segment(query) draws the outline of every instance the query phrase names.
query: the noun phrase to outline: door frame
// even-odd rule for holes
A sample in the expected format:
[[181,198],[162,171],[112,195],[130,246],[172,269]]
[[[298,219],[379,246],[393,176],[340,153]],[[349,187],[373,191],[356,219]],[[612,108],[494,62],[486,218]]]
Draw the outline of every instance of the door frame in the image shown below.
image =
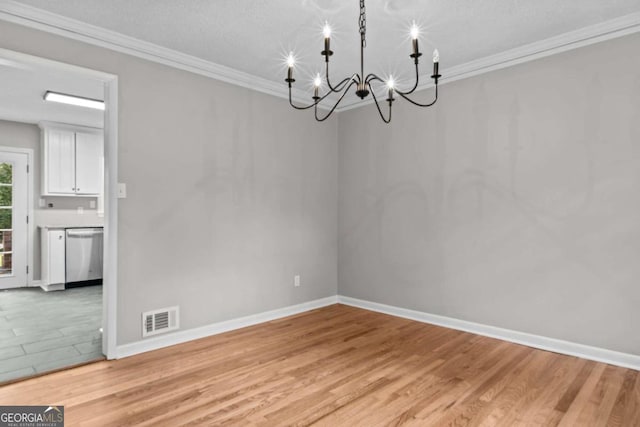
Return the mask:
[[7,146],[0,146],[0,152],[23,154],[27,154],[27,165],[28,169],[27,178],[27,215],[29,219],[27,226],[27,250],[26,265],[29,267],[26,275],[26,287],[39,286],[33,283],[34,260],[33,243],[35,225],[33,200],[34,192],[33,165],[34,152],[33,149],[22,148]]
[[[104,199],[104,212],[105,216],[104,233],[103,308],[102,324],[103,332],[102,352],[109,359],[117,359],[117,298],[118,276],[118,128],[118,76],[113,74],[60,62],[6,49],[0,48],[0,59],[14,62],[19,65],[38,65],[92,78],[103,82],[104,86],[105,113],[104,118],[104,184],[105,188]],[[32,180],[33,174],[29,173],[29,179]],[[33,234],[33,220],[30,229]],[[30,274],[34,271],[30,267]]]

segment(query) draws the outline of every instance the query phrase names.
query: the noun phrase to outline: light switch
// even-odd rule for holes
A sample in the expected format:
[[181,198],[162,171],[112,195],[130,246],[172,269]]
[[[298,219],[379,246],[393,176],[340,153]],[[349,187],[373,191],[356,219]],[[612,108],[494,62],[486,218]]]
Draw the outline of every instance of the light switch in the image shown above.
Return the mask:
[[89,208],[94,209],[96,208],[96,202],[95,200],[91,200],[90,202],[89,200]]
[[124,183],[118,183],[118,197],[119,199],[123,199],[127,197],[126,190],[126,184]]

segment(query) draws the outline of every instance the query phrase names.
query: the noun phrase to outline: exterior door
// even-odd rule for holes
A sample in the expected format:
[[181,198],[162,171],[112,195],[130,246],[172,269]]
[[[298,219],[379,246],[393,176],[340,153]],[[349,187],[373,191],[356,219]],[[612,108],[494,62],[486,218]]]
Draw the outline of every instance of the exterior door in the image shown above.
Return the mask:
[[27,170],[28,160],[28,154],[4,151],[0,150],[0,289],[14,288],[27,286],[28,222],[28,174]]

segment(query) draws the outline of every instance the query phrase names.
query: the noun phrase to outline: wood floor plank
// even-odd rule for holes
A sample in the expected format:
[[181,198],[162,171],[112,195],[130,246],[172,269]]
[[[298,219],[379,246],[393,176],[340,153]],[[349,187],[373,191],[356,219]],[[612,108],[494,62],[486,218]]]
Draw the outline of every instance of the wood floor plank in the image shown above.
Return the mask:
[[606,369],[607,365],[596,363],[594,361],[595,365],[580,388],[566,411],[559,424],[559,426],[566,427],[575,426],[579,417],[587,404],[602,375]]
[[530,426],[581,425],[640,426],[640,374],[635,371],[539,350],[498,340],[341,305],[335,305],[286,318],[115,361],[104,361],[0,387],[0,404],[47,404],[65,405],[66,426],[177,426],[181,425],[330,426],[422,426],[441,425],[464,426]]
[[514,427],[524,426],[529,427],[556,425],[560,422],[560,417],[555,414],[560,412],[555,410],[555,407],[570,385],[572,381],[582,370],[582,364],[589,362],[578,358],[561,358],[562,364],[557,368],[553,374],[553,378],[542,383],[544,387],[536,400],[528,405],[525,411],[521,413]]
[[625,425],[625,420],[629,414],[634,412],[634,405],[637,409],[638,403],[635,399],[634,392],[634,388],[638,378],[638,372],[630,370],[624,373],[624,379],[617,396],[613,409],[607,422],[607,426],[612,427]]

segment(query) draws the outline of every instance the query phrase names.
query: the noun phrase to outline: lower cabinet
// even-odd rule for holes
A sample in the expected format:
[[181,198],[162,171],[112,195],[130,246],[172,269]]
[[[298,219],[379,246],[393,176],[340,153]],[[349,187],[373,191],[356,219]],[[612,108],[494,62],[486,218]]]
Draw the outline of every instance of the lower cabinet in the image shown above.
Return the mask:
[[41,287],[46,291],[59,290],[63,290],[65,286],[65,270],[66,266],[65,253],[65,229],[47,229],[43,228],[41,231],[41,257],[42,283]]

